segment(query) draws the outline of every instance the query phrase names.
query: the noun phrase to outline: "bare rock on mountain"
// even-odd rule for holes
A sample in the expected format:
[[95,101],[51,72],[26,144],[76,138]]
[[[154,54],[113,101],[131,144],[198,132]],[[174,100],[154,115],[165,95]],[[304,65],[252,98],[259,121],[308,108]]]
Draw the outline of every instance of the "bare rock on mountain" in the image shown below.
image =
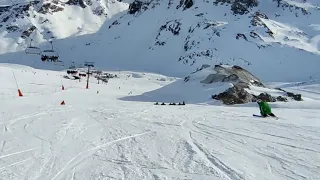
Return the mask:
[[268,15],[266,15],[261,12],[258,11],[256,12],[251,16],[249,17],[253,18],[251,20],[251,25],[256,26],[266,27],[266,25],[260,20],[263,19],[270,19],[266,16]]
[[36,29],[36,27],[34,26],[32,26],[26,30],[22,32],[21,38],[26,39],[27,37],[31,37],[30,36]]
[[17,26],[9,26],[7,27],[6,28],[7,32],[15,32],[19,30],[19,27]]
[[288,97],[290,97],[297,101],[303,101],[302,96],[301,98],[301,94],[296,94],[289,92],[287,92]]
[[13,22],[17,20],[16,19],[20,18],[24,18],[24,16],[29,16],[28,9],[29,11],[30,7],[40,3],[40,1],[33,1],[27,4],[14,4],[11,6],[4,6],[0,7],[0,23],[8,22],[13,21]]
[[130,3],[128,13],[130,14],[134,14],[141,11],[142,10],[146,10],[147,8],[147,3],[137,0],[133,1],[135,2]]
[[[218,94],[212,95],[212,99],[221,100],[224,104],[228,105],[237,104],[242,104],[250,102],[255,102],[259,99],[268,102],[274,102],[278,101],[287,102],[288,100],[287,96],[297,101],[301,101],[302,99],[300,94],[296,94],[284,91],[285,90],[279,89],[284,92],[283,96],[274,97],[271,95],[265,92],[258,95],[252,94],[248,91],[252,86],[256,86],[266,88],[262,82],[256,77],[248,71],[239,66],[217,65],[214,68],[215,73],[211,73],[203,80],[199,82],[206,84],[218,83],[224,82],[233,84],[233,87],[228,89],[223,92]],[[204,66],[204,67],[193,73],[197,73],[201,71],[210,67],[211,66]],[[190,75],[185,78],[185,82],[190,81]]]
[[279,96],[275,99],[278,101],[283,102],[287,102],[289,100],[287,98],[282,96]]
[[240,15],[246,14],[250,12],[251,8],[256,7],[259,5],[259,1],[257,0],[216,0],[214,3],[215,5],[229,3],[227,4],[231,4],[231,10],[235,15],[239,14]]
[[93,14],[100,16],[103,15],[107,16],[105,8],[101,6],[99,6],[94,9],[93,10]]
[[180,4],[175,8],[178,9],[183,6],[183,10],[185,10],[192,7],[194,3],[193,0],[180,0]]
[[63,11],[64,9],[64,8],[60,6],[53,3],[47,3],[43,4],[38,12],[44,14],[51,13],[60,12],[58,11]]
[[288,100],[287,98],[282,96],[274,97],[271,95],[267,93],[262,93],[257,96],[249,93],[243,87],[235,86],[233,87],[228,89],[224,92],[212,96],[212,99],[219,100],[221,100],[224,104],[228,105],[239,104],[243,104],[251,102],[257,102],[258,99],[267,102],[277,102],[275,101],[287,102]]
[[221,93],[217,95],[213,95],[212,98],[212,99],[221,100],[224,104],[229,105],[238,104],[242,104],[246,103],[251,102],[254,96],[250,94],[243,88],[242,88],[238,86],[234,86],[234,87],[228,89],[224,92]]
[[301,94],[295,94],[291,92],[289,92],[280,88],[275,88],[278,90],[285,92],[286,95],[292,99],[298,101],[303,101],[302,96]]
[[217,82],[232,82],[235,84],[241,84],[242,88],[244,83],[245,84],[249,85],[249,84],[258,86],[265,87],[261,81],[256,77],[248,71],[239,66],[216,65],[214,68],[215,74],[209,74],[206,79],[202,80],[201,83],[209,84]]
[[65,4],[72,5],[80,5],[80,7],[85,8],[86,6],[86,5],[83,0],[70,0]]
[[258,99],[263,100],[263,101],[268,102],[276,102],[276,98],[271,96],[270,94],[266,93],[261,93],[260,95],[256,96],[255,97],[252,101],[255,102],[257,98]]
[[[282,0],[273,0],[277,2],[278,7],[281,7],[283,9],[288,9],[292,12],[294,11],[298,11],[296,10],[301,11],[302,15],[307,15],[311,13],[309,12],[308,12],[306,8],[298,6],[297,7],[294,3],[290,3],[286,1]],[[299,15],[297,14],[299,13],[295,12],[296,14],[297,17]]]

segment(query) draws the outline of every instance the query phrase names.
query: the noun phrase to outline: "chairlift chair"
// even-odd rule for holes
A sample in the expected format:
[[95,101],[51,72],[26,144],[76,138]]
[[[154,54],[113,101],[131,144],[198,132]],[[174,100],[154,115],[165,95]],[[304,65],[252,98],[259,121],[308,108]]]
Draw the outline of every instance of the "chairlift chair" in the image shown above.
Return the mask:
[[30,44],[25,50],[26,55],[27,54],[31,54],[40,55],[41,53],[41,52],[40,48],[36,47],[31,45],[31,41]]
[[85,62],[84,66],[89,67],[94,67],[94,62]]
[[58,60],[59,56],[57,52],[53,50],[44,50],[41,54],[42,59],[43,57],[48,61],[50,60],[56,62]]
[[58,60],[59,56],[59,55],[55,50],[54,52],[52,42],[50,42],[52,46],[52,49],[50,50],[46,50],[42,51],[41,56],[41,60],[44,61],[48,61],[50,60],[52,62],[62,62]]

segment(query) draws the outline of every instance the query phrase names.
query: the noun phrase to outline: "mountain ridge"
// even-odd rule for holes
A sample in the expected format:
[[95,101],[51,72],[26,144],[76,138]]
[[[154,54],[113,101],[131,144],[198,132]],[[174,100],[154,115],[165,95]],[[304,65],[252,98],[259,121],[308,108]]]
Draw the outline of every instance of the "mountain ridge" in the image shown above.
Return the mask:
[[[221,0],[212,2],[199,0],[195,1],[183,0],[179,1],[152,0],[154,1],[105,1],[117,8],[122,10],[107,17],[100,17],[91,22],[102,22],[101,26],[97,25],[92,32],[81,30],[69,36],[54,40],[54,46],[60,53],[61,60],[65,62],[65,68],[73,62],[81,64],[84,60],[96,61],[97,66],[106,69],[118,69],[155,72],[172,76],[184,77],[204,65],[229,64],[242,66],[265,81],[302,81],[311,77],[320,78],[316,66],[320,66],[319,57],[319,32],[315,19],[319,13],[318,6],[312,2],[304,3],[296,1],[244,1],[233,1]],[[20,63],[39,68],[60,69],[51,65],[38,62],[35,57],[27,56],[17,50],[12,50],[12,53],[0,55],[2,62]],[[69,5],[65,8],[76,9],[83,13],[87,7],[83,8],[78,3],[72,3],[78,5]],[[47,16],[60,18],[64,11]],[[60,30],[52,34],[66,34]],[[20,46],[29,44],[22,40]],[[308,60],[307,64],[300,59]],[[21,56],[25,62],[21,62]],[[266,68],[270,72],[265,72]],[[48,44],[45,40],[41,41]]]

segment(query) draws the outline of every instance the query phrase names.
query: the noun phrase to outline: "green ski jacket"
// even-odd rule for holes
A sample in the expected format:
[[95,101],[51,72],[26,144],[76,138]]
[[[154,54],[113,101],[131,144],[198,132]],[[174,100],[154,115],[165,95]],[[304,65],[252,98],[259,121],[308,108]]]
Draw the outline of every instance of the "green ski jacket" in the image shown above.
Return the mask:
[[263,101],[263,103],[262,101],[259,105],[261,115],[266,115],[272,113],[271,109],[268,103]]

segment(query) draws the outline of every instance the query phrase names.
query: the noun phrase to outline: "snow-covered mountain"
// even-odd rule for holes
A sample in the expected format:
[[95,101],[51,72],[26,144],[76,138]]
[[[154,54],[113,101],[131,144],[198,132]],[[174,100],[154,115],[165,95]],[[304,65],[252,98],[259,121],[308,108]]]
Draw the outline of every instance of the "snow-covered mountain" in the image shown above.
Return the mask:
[[[236,1],[226,0],[182,0],[178,1],[168,0],[130,1],[103,0],[93,1],[89,0],[43,1],[16,1],[6,0],[0,10],[1,27],[0,32],[0,62],[7,62],[25,64],[38,68],[57,69],[66,68],[74,62],[81,65],[84,61],[95,61],[97,67],[112,70],[119,69],[137,71],[149,71],[172,76],[184,77],[204,65],[229,64],[241,65],[264,81],[301,81],[311,78],[320,78],[319,68],[320,64],[320,43],[319,1],[313,0],[306,1],[300,0],[240,0]],[[53,40],[53,47],[58,53],[65,66],[63,67],[41,62],[40,56],[27,55],[23,52],[33,39],[32,46],[38,46],[43,50],[50,48],[49,39]]]

